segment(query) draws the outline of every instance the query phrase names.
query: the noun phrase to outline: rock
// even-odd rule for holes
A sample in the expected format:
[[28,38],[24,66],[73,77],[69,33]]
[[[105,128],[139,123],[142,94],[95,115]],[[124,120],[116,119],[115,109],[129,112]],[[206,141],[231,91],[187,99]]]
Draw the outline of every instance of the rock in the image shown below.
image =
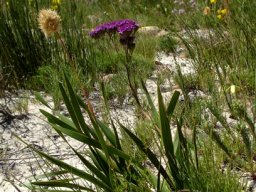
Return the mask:
[[155,26],[143,26],[145,27],[141,27],[138,29],[138,33],[151,35],[155,35],[161,31],[161,29],[159,27]]
[[159,34],[160,33],[161,33],[160,35],[164,33],[159,27],[155,26],[146,26],[144,27],[140,27],[137,32],[140,34],[149,35],[155,36]]
[[163,30],[159,31],[156,35],[158,37],[162,37],[169,34],[169,32],[165,30]]
[[[189,100],[192,102],[196,100],[194,99],[204,98],[208,96],[203,92],[200,90],[192,90],[194,91],[190,91],[188,94]],[[184,101],[185,99],[184,95],[181,95],[179,99],[179,101]]]
[[102,22],[102,19],[94,15],[88,15],[87,18],[92,24],[93,22],[93,24]]
[[158,62],[158,64],[161,64],[167,67],[170,71],[171,72],[177,73],[177,72],[178,67],[183,75],[194,74],[195,72],[194,65],[193,67],[193,62],[191,59],[187,58],[183,58],[177,57],[173,54],[167,54],[162,52],[158,53],[158,54],[156,58],[156,62]]
[[103,76],[102,76],[101,80],[105,83],[109,83],[116,75],[117,74],[108,74]]

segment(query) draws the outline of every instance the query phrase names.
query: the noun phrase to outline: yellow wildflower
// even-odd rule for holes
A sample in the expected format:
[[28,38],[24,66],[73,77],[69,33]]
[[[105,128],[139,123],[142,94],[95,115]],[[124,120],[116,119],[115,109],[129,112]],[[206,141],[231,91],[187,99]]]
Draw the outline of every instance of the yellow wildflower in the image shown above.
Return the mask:
[[210,7],[206,6],[203,11],[203,15],[209,15],[211,11]]
[[58,10],[60,6],[61,1],[59,0],[52,0],[51,7],[51,9],[56,10]]
[[210,0],[211,5],[212,4],[214,4],[218,1],[216,0]]
[[57,13],[57,12],[50,9],[42,9],[39,13],[38,19],[39,25],[39,27],[45,35],[47,37],[51,35],[53,33],[58,31],[59,29],[60,21],[61,21],[60,17]]
[[51,5],[51,9],[54,10],[58,10],[58,7],[60,6],[56,5]]
[[235,94],[236,90],[236,86],[235,85],[231,85],[230,88],[230,90],[231,94]]
[[56,4],[58,5],[62,2],[59,0],[52,0],[52,4]]
[[225,15],[226,17],[227,11],[227,9],[225,8],[223,9],[221,9],[217,10],[217,18],[221,20]]
[[221,11],[220,9],[220,14],[225,15],[227,14],[227,9],[222,9]]
[[218,14],[217,17],[220,21],[222,19],[222,15]]

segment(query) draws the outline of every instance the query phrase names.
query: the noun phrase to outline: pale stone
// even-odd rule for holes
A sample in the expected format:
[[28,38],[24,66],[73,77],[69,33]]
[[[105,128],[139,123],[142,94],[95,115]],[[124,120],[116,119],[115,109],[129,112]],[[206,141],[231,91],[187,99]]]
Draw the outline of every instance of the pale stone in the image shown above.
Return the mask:
[[148,35],[156,35],[162,30],[158,27],[156,26],[144,26],[146,27],[141,27],[138,29],[138,33]]

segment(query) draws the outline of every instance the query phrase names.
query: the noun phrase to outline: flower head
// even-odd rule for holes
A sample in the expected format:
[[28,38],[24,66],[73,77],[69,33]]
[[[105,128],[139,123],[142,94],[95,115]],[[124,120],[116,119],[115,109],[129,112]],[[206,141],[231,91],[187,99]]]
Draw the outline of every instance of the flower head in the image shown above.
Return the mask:
[[120,43],[123,45],[127,46],[128,49],[133,49],[135,45],[134,40],[135,40],[134,33],[138,30],[139,26],[135,21],[128,19],[122,19],[124,20],[119,20],[106,23],[103,24],[98,26],[89,33],[89,35],[93,38],[98,38],[106,33],[111,34],[116,32],[119,33],[120,37]]
[[224,9],[221,9],[217,10],[217,17],[218,19],[222,19],[223,18],[227,15],[228,11],[225,7]]
[[216,0],[210,0],[211,5],[212,4],[214,4],[218,1]]
[[211,11],[210,7],[206,6],[203,11],[203,15],[209,15]]
[[227,14],[227,9],[225,8],[221,10],[220,9],[220,14],[225,15]]
[[222,19],[222,15],[220,14],[218,14],[217,17],[220,21]]
[[58,31],[59,29],[60,21],[61,21],[60,17],[57,13],[57,12],[50,9],[42,9],[39,13],[38,19],[39,25],[39,27],[45,35],[47,37],[51,35],[53,33]]
[[97,38],[105,34],[106,33],[113,33],[117,32],[119,33],[121,38],[124,38],[129,36],[133,33],[136,32],[139,27],[139,26],[135,21],[128,19],[122,19],[124,20],[119,20],[106,23],[103,24],[98,26],[89,33],[90,36],[94,38]]
[[52,0],[52,3],[55,4],[60,4],[62,2],[59,0]]
[[60,0],[52,0],[51,7],[52,10],[58,10],[60,6],[61,2]]
[[230,88],[230,90],[231,94],[235,94],[236,92],[236,86],[235,85],[231,85]]

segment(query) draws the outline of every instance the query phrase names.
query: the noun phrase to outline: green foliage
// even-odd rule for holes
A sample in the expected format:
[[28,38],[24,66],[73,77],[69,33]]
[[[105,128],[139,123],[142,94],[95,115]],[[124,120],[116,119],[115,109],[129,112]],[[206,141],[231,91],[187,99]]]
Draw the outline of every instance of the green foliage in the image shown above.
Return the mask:
[[[220,20],[216,20],[216,12],[211,12],[211,15],[205,16],[205,20],[211,20],[211,25],[201,31],[196,32],[191,30],[190,25],[186,26],[188,37],[185,38],[180,36],[181,40],[192,58],[196,70],[194,75],[190,77],[183,75],[179,72],[175,79],[185,95],[185,100],[188,100],[188,92],[199,89],[208,94],[207,99],[197,98],[192,102],[188,102],[179,107],[185,107],[186,124],[192,131],[196,125],[198,131],[204,131],[226,155],[228,160],[228,166],[235,167],[247,171],[254,171],[255,167],[252,158],[252,150],[256,148],[253,144],[255,139],[255,112],[254,107],[256,98],[251,96],[255,91],[255,67],[251,66],[255,64],[255,47],[253,43],[255,36],[252,32],[255,28],[250,20],[243,20],[252,14],[251,8],[245,13],[238,11],[243,8],[249,6],[249,1],[241,1],[243,6],[239,6],[236,2],[230,3],[227,17]],[[221,2],[216,5],[216,9],[222,6]],[[235,91],[231,91],[231,86],[236,87]],[[219,126],[221,127],[221,131],[215,129]],[[210,109],[210,113],[206,112]]]
[[176,39],[170,35],[165,35],[167,36],[163,36],[160,40],[159,45],[159,49],[166,52],[175,52],[177,47],[178,42],[177,39]]
[[[88,152],[90,161],[82,155],[83,153],[77,151],[71,146],[70,146],[74,152],[84,165],[90,171],[86,172],[71,166],[62,161],[50,156],[43,152],[33,147],[31,148],[41,156],[62,169],[67,171],[71,174],[87,181],[89,181],[100,188],[105,191],[114,191],[119,185],[119,183],[125,184],[128,189],[136,187],[138,185],[137,181],[142,177],[136,166],[141,167],[135,163],[137,162],[131,161],[131,157],[122,150],[117,132],[115,127],[112,129],[96,118],[90,103],[85,104],[80,97],[77,96],[71,86],[70,82],[65,78],[67,89],[66,91],[61,83],[60,86],[61,93],[70,115],[71,119],[65,117],[60,115],[56,117],[45,111],[41,110],[42,113],[47,117],[49,122],[52,126],[67,143],[65,137],[68,136],[89,146]],[[35,185],[53,187],[68,187],[82,189],[87,186],[82,186],[62,180],[57,180],[44,182],[46,181],[31,183]],[[92,126],[88,125],[82,116],[81,107],[86,111],[90,118]],[[127,187],[125,183],[128,183]]]
[[[208,154],[205,156],[208,158],[198,158],[198,154],[193,152],[197,150],[197,146],[192,144],[184,135],[182,130],[183,120],[182,116],[176,119],[177,130],[174,137],[170,127],[170,122],[174,115],[174,110],[179,97],[179,92],[175,92],[166,109],[163,101],[162,96],[158,87],[158,94],[159,112],[157,112],[147,91],[144,84],[143,85],[151,110],[144,113],[145,117],[152,117],[152,120],[148,119],[149,127],[144,127],[148,124],[142,124],[137,127],[138,136],[126,127],[119,123],[120,126],[124,132],[120,138],[116,126],[111,119],[111,126],[99,120],[95,115],[90,102],[84,103],[80,97],[75,93],[67,77],[65,79],[67,89],[61,84],[59,84],[62,96],[71,118],[60,115],[53,115],[43,110],[40,111],[45,115],[52,126],[57,132],[68,144],[82,164],[86,169],[84,170],[76,168],[60,160],[41,151],[17,137],[39,155],[60,168],[61,172],[50,172],[46,174],[55,176],[55,180],[39,180],[31,183],[30,189],[38,190],[42,187],[48,187],[49,190],[57,190],[62,191],[63,188],[94,191],[86,185],[77,184],[75,180],[80,179],[91,182],[100,190],[109,191],[131,190],[134,191],[148,191],[152,188],[158,191],[163,191],[188,189],[192,190],[201,189],[209,190],[211,188],[218,191],[215,184],[222,184],[222,189],[228,186],[232,189],[239,186],[230,178],[225,177],[220,180],[212,177],[219,174],[214,165],[213,161],[209,163]],[[78,151],[69,144],[65,137],[70,137],[87,145],[86,151]],[[82,114],[81,107],[85,110],[90,119],[90,125],[85,121]],[[142,127],[149,131],[147,138],[139,132]],[[154,169],[143,164],[148,160],[154,167]],[[38,94],[37,98],[48,107],[48,105]],[[133,142],[139,150],[134,150]],[[125,135],[129,137],[127,140]],[[204,152],[208,153],[208,149]],[[155,145],[158,146],[156,150]],[[151,150],[153,146],[155,149]],[[60,179],[63,177],[67,179]]]
[[24,5],[24,2],[11,0],[12,1],[8,1],[8,5],[1,7],[0,14],[0,22],[1,26],[0,33],[1,42],[0,49],[0,62],[1,64],[0,69],[1,73],[5,80],[3,82],[6,89],[19,86],[24,84],[27,79],[35,74],[39,66],[49,58],[49,48],[43,36],[39,31],[36,19],[37,11],[27,5],[27,0]]

